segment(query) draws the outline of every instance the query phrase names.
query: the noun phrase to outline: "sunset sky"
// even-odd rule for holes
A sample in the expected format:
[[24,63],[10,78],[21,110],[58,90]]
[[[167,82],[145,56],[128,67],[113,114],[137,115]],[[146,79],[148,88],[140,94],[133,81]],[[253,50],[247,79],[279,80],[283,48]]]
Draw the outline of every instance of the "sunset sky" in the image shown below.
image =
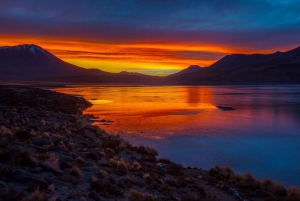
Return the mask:
[[117,0],[113,1],[89,0],[38,0],[0,0],[0,45],[37,44],[63,60],[85,68],[98,68],[105,71],[114,72],[126,71],[157,75],[164,75],[176,72],[191,65],[208,66],[227,54],[240,53],[271,53],[278,50],[285,51],[300,46],[300,0],[294,0],[194,0]]

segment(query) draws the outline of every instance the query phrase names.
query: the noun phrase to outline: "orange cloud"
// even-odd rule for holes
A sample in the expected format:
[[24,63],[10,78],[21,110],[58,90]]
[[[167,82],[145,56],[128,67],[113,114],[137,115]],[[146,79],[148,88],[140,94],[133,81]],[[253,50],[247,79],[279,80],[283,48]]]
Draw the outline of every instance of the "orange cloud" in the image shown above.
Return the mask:
[[138,43],[123,44],[101,43],[89,41],[77,41],[74,39],[65,40],[59,39],[44,38],[22,37],[1,36],[0,42],[0,46],[8,45],[29,44],[35,44],[40,46],[52,53],[56,56],[65,61],[85,68],[98,68],[102,70],[110,72],[131,71],[160,75],[164,75],[181,70],[193,64],[197,64],[201,66],[209,66],[226,54],[241,53],[252,53],[251,51],[243,50],[230,47],[203,45],[177,44],[160,44]]

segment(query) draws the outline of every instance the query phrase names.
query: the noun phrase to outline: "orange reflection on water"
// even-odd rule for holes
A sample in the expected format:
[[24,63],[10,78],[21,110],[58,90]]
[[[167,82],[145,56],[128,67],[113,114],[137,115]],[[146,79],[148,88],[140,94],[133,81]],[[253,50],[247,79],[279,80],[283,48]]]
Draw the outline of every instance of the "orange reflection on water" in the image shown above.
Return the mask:
[[[211,88],[207,87],[121,87],[96,87],[77,87],[77,93],[81,95],[93,103],[93,107],[88,109],[83,113],[92,114],[102,119],[113,121],[112,123],[105,122],[95,123],[107,131],[116,133],[120,132],[133,133],[146,133],[158,137],[167,134],[172,134],[176,131],[181,130],[188,130],[192,129],[199,124],[203,125],[212,123],[208,112],[217,109],[212,102],[212,97]],[[74,93],[73,89],[64,88],[57,91],[67,93]]]

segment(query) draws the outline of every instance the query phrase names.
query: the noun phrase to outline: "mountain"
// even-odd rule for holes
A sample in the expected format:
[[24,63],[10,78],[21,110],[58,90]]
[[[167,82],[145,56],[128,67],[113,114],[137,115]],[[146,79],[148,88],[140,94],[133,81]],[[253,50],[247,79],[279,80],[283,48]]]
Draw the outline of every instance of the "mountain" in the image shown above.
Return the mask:
[[44,49],[34,44],[23,44],[25,45],[9,46],[0,47],[0,81],[43,81],[54,82],[89,83],[116,83],[123,84],[121,83],[132,84],[154,84],[160,81],[161,77],[150,76],[137,73],[122,72],[120,73],[110,73],[95,69],[87,69],[79,67],[63,61]]
[[286,52],[276,52],[272,54],[254,54],[250,55],[242,54],[237,54],[227,55],[210,66],[201,70],[201,71],[182,74],[176,77],[172,76],[167,76],[167,82],[174,84],[194,85],[205,84],[211,85],[212,84],[291,84],[300,83],[300,47]]
[[187,68],[176,73],[169,75],[170,76],[178,76],[186,74],[198,72],[202,70],[204,68],[199,67],[201,66],[196,65],[192,65]]
[[68,76],[77,75],[84,74],[82,75],[93,74],[102,74],[105,72],[98,70],[94,69],[88,70],[68,63],[63,61],[56,57],[54,55],[38,46],[31,44],[32,45],[24,44],[26,45],[10,46],[5,46],[0,48],[0,73],[1,77],[9,77],[17,79],[17,78],[21,79],[39,78],[55,76]]

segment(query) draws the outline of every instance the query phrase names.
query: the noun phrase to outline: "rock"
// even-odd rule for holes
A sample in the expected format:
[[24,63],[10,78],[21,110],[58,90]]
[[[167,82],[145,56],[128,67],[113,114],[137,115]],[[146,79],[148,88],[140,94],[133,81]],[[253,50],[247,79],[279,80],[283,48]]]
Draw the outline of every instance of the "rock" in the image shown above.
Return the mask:
[[88,195],[88,197],[96,201],[102,200],[101,199],[98,194],[96,190],[95,189],[91,191]]
[[34,145],[41,146],[50,144],[51,142],[49,138],[44,137],[42,138],[36,138],[32,140],[32,142]]
[[4,182],[0,181],[0,188],[7,188],[9,186]]
[[42,153],[47,153],[47,149],[44,148],[40,146],[32,145],[31,145],[37,152]]
[[38,174],[39,173],[43,170],[41,167],[35,167],[37,168],[32,168],[30,171],[30,172]]
[[51,136],[53,137],[50,137],[50,139],[55,146],[59,145],[59,144],[61,140],[61,138],[55,136]]
[[98,166],[107,167],[109,167],[109,165],[105,162],[101,160],[98,160],[97,163]]
[[31,182],[39,186],[41,190],[47,189],[48,187],[48,183],[46,181],[32,177],[34,176],[22,170],[16,169],[14,169],[9,172],[9,176],[12,182],[17,182],[25,184],[29,182]]
[[56,164],[52,162],[42,162],[41,161],[40,166],[43,170],[51,172],[56,175],[61,175],[63,174],[59,166]]
[[55,200],[58,201],[64,201],[59,197]]
[[91,147],[88,143],[83,141],[83,142],[80,143],[86,148],[91,148]]
[[89,149],[88,152],[87,157],[92,159],[96,161],[100,160],[102,156],[102,154],[100,153],[101,152],[95,149]]
[[19,153],[20,149],[16,147],[13,147],[9,149],[4,152],[4,155],[3,155],[5,159],[8,159],[15,156]]

